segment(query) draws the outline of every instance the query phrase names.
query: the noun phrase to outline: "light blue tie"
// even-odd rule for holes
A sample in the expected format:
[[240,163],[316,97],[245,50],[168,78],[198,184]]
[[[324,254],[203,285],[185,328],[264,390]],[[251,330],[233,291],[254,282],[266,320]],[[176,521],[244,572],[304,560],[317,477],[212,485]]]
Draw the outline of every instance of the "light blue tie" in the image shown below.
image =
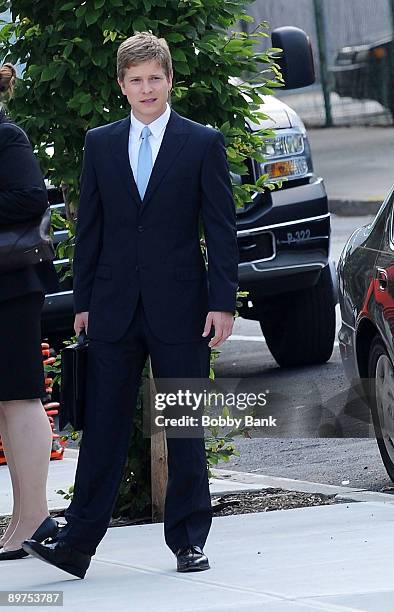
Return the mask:
[[142,131],[140,137],[142,141],[139,150],[137,172],[137,186],[141,199],[143,199],[146,191],[153,165],[152,162],[152,152],[149,140],[151,132],[148,126],[145,126]]

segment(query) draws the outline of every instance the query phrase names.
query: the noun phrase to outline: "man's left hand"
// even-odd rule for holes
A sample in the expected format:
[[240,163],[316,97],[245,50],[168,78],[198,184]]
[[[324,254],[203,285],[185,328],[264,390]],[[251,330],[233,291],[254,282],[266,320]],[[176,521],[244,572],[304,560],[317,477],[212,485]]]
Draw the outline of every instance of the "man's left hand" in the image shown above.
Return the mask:
[[215,334],[208,344],[209,348],[215,348],[221,345],[232,333],[234,321],[234,316],[231,312],[209,311],[207,317],[202,337],[206,337],[210,332],[212,324],[214,326]]

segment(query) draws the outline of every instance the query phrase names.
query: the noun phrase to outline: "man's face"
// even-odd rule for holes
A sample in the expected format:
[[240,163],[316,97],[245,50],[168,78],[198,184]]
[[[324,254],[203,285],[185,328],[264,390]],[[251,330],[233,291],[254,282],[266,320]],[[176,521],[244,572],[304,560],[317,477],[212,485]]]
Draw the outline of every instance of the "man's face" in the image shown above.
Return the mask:
[[123,94],[127,96],[128,101],[136,118],[145,124],[149,124],[156,119],[164,112],[169,93],[172,86],[172,74],[168,78],[158,60],[150,60],[134,66],[131,66],[125,70],[123,81],[117,80],[120,86]]

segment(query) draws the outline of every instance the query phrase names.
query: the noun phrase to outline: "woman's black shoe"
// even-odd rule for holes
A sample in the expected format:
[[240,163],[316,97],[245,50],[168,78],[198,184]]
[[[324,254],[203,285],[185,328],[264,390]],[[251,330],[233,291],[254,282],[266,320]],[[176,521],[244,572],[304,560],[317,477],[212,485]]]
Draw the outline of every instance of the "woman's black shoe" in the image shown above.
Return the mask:
[[37,529],[32,536],[31,539],[34,539],[35,541],[42,542],[49,538],[54,538],[57,534],[59,530],[59,526],[56,520],[49,516],[43,521],[43,522]]
[[21,548],[19,548],[19,549],[7,551],[1,551],[0,554],[0,561],[3,560],[14,560],[23,558],[29,555]]
[[[57,522],[52,518],[49,515],[37,529],[34,533],[32,537],[35,541],[42,542],[46,540],[51,537],[55,537],[59,531],[59,527]],[[0,560],[11,560],[20,559],[28,556],[28,553],[21,548],[17,549],[8,551],[0,551]]]

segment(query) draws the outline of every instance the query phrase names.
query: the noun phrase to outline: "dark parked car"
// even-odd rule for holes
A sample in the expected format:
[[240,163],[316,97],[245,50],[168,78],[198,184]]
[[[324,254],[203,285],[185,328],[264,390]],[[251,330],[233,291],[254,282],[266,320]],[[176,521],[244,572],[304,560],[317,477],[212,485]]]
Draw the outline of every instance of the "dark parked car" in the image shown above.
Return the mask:
[[394,118],[394,93],[392,85],[392,76],[393,72],[391,56],[392,50],[392,37],[387,37],[373,43],[354,46],[343,47],[336,56],[335,65],[331,67],[332,79],[332,89],[342,97],[349,97],[362,100],[364,99],[375,100],[390,110]]
[[394,188],[384,202],[373,222],[355,231],[349,239],[343,250],[338,266],[339,298],[342,317],[342,324],[339,334],[340,352],[347,377],[358,387],[369,405],[372,415],[372,420],[381,456],[390,478],[394,481],[394,285]]

